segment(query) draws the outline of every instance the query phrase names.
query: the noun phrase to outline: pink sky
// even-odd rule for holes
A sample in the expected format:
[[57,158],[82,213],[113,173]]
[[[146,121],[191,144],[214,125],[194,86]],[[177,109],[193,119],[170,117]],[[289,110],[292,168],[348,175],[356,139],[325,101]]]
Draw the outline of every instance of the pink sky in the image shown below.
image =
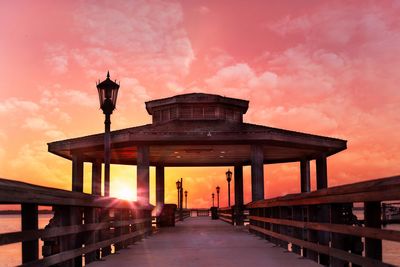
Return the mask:
[[[165,1],[1,1],[0,6],[0,74],[0,177],[25,181],[37,184],[70,189],[71,163],[47,152],[47,142],[91,134],[103,131],[103,115],[99,109],[95,81],[105,78],[107,69],[121,84],[117,110],[112,117],[112,130],[151,122],[144,108],[144,101],[188,92],[206,92],[250,100],[250,108],[244,119],[248,122],[347,139],[349,149],[330,158],[328,162],[329,186],[399,174],[400,170],[400,18],[400,1],[377,1],[250,1]],[[181,176],[186,180],[190,206],[209,206],[211,193],[217,184],[225,188],[224,168],[181,169],[167,169],[167,202],[176,201],[174,182]],[[299,191],[299,164],[265,165],[266,197]],[[136,171],[132,168],[113,167],[112,193],[123,186],[134,189]],[[246,193],[245,201],[249,201],[249,169],[245,168]],[[226,203],[226,191],[222,196],[222,204]],[[90,166],[85,169],[90,178]]]

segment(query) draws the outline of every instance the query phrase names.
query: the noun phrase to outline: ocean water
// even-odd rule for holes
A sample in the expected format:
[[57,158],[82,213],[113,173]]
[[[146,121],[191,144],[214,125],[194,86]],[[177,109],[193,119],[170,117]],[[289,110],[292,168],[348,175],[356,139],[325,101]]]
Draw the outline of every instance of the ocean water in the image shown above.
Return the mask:
[[[21,264],[21,244],[19,243],[17,244],[13,244],[2,246],[0,252],[0,267],[9,266],[15,266]],[[383,257],[385,262],[400,266],[400,243],[389,241],[383,241]],[[20,231],[20,215],[0,215],[0,233]],[[48,214],[40,214],[39,217],[39,228],[44,228],[52,217],[52,215]],[[393,224],[388,226],[384,229],[388,229],[400,231],[400,224]],[[44,244],[40,240],[39,251],[41,256],[41,246]]]

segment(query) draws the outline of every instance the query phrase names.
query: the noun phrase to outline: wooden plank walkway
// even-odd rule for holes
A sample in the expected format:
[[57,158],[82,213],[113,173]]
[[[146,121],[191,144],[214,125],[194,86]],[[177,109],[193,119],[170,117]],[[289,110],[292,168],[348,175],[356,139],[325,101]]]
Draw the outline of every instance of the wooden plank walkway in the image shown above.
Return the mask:
[[228,266],[232,267],[267,266],[271,267],[278,266],[321,266],[314,262],[301,258],[295,254],[284,250],[254,235],[250,234],[242,227],[235,227],[218,220],[214,221],[209,217],[192,217],[182,222],[178,222],[176,227],[167,228],[163,228],[152,236],[137,243],[124,250],[120,250],[117,254],[106,257],[104,261],[94,262],[89,266],[116,266],[121,267],[134,266],[149,267],[147,266],[189,267]]

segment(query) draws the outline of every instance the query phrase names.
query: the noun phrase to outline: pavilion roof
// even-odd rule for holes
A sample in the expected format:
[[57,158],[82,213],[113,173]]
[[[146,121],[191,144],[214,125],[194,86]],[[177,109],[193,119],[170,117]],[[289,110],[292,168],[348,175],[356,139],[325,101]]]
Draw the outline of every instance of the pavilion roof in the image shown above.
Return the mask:
[[[345,149],[347,141],[340,139],[292,131],[254,124],[223,121],[184,121],[178,120],[160,124],[150,124],[118,130],[111,132],[111,162],[117,164],[136,164],[136,146],[142,144],[150,146],[150,165],[161,164],[167,166],[222,166],[238,164],[250,164],[250,145],[258,145],[263,146],[265,163],[293,162],[302,159],[313,159],[322,155],[329,156]],[[91,135],[49,143],[48,148],[49,152],[71,160],[73,153],[80,154],[87,161],[103,160],[104,135],[100,134]]]

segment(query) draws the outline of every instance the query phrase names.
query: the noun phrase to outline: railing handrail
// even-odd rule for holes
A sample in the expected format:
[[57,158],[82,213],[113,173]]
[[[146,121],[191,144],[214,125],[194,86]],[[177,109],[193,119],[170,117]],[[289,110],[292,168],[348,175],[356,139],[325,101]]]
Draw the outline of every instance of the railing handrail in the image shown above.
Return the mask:
[[233,207],[235,206],[229,206],[231,207],[227,206],[229,207],[221,207],[217,209],[220,211],[229,211],[235,208]]
[[[378,179],[324,189],[306,193],[288,195],[270,199],[255,201],[246,205],[246,208],[250,209],[250,231],[259,235],[282,247],[287,248],[291,242],[292,251],[325,265],[340,266],[351,263],[363,266],[393,266],[388,263],[382,262],[382,240],[388,240],[400,243],[400,231],[385,229],[381,229],[385,212],[384,201],[393,201],[400,200],[400,176],[391,177]],[[363,203],[364,217],[361,222],[354,212],[354,203]]]
[[34,185],[22,182],[4,179],[5,178],[0,178],[0,204],[28,204],[28,203],[47,206],[48,205],[73,206],[90,207],[109,208],[132,209],[152,210],[155,207],[151,205],[143,205],[138,202],[109,197],[97,196],[79,192],[75,192],[48,187]]
[[[0,204],[21,204],[21,231],[4,233],[0,234],[0,246],[10,244],[22,242],[22,260],[23,266],[48,266],[67,261],[79,261],[78,258],[85,257],[85,262],[89,263],[100,256],[99,249],[101,249],[101,258],[105,257],[111,253],[110,245],[114,245],[115,251],[128,246],[143,236],[151,233],[151,213],[153,206],[149,204],[144,205],[138,202],[105,197],[34,185],[22,182],[0,179]],[[53,207],[53,217],[45,229],[38,229],[38,205]],[[38,239],[44,240],[43,259],[39,259]]]
[[340,203],[357,202],[380,201],[387,201],[399,199],[400,193],[400,176],[391,176],[393,177],[382,178],[368,181],[358,182],[353,184],[337,186],[305,193],[293,194],[289,194],[285,196],[251,202],[245,205],[248,208],[260,208],[267,207],[288,206],[311,205],[317,204]]

